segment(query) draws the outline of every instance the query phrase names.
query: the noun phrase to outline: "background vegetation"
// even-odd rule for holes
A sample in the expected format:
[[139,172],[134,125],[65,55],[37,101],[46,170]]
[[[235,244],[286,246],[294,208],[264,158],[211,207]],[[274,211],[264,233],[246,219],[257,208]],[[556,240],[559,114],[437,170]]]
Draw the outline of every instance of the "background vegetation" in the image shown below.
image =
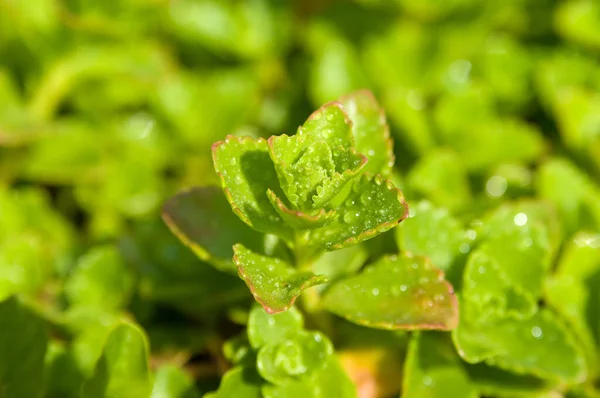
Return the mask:
[[[211,144],[228,134],[258,136],[293,132],[319,105],[359,88],[371,88],[388,114],[396,157],[394,180],[403,190],[413,213],[403,226],[366,245],[356,267],[399,249],[429,256],[463,295],[466,290],[481,307],[462,305],[461,318],[470,310],[472,327],[462,334],[423,334],[419,340],[404,332],[385,332],[354,326],[337,318],[333,342],[342,363],[363,397],[399,396],[422,397],[472,396],[597,397],[600,321],[600,3],[593,0],[401,0],[311,1],[109,0],[0,0],[0,397],[194,397],[217,388],[233,357],[222,350],[224,341],[244,331],[252,298],[243,282],[198,259],[172,235],[159,216],[164,201],[185,187],[218,184],[210,156]],[[510,267],[481,280],[490,259],[503,254]],[[471,254],[483,235],[490,243],[476,256]],[[519,320],[496,324],[496,315]],[[525,232],[514,233],[514,227],[526,225]],[[481,320],[495,327],[482,331]]]

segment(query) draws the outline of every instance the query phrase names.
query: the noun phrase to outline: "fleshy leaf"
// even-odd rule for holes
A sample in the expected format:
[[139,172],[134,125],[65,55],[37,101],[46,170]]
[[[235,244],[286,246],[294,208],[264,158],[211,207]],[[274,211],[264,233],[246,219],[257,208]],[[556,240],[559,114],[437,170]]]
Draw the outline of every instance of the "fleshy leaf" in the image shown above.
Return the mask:
[[312,197],[316,192],[317,187],[325,180],[335,172],[335,167],[332,150],[326,141],[317,139],[310,134],[289,136],[283,135],[270,137],[268,141],[269,153],[274,164],[281,187],[288,199],[297,209],[310,209]]
[[152,392],[150,398],[200,398],[200,395],[195,386],[192,378],[181,369],[172,365],[167,365],[160,367],[156,372]]
[[431,332],[422,332],[414,335],[410,343],[405,364],[402,397],[409,398],[437,398],[454,397],[475,398],[479,396],[476,390],[470,381],[467,373],[448,338],[443,334]]
[[103,352],[97,364],[92,378],[85,383],[83,396],[94,398],[103,398],[107,396],[116,396],[126,398],[146,398],[150,395],[152,387],[148,361],[148,343],[145,335],[138,327],[128,323],[121,323],[113,328],[109,333],[103,348]]
[[467,174],[460,157],[454,152],[444,149],[442,150],[430,151],[418,161],[416,165],[411,169],[406,178],[407,190],[414,195],[417,194],[422,196],[438,206],[442,206],[454,211],[461,209],[467,206],[471,200],[471,193]]
[[237,366],[227,371],[221,380],[218,390],[204,395],[204,398],[229,398],[234,397],[239,398],[262,398],[261,389],[262,380],[255,370],[247,367]]
[[256,349],[270,343],[277,343],[290,338],[297,334],[302,330],[303,324],[303,319],[301,314],[294,306],[285,312],[271,315],[267,313],[259,306],[254,306],[250,312],[247,329],[248,338],[252,347]]
[[336,358],[330,355],[329,359],[323,368],[306,377],[300,379],[287,382],[282,385],[278,385],[267,383],[262,387],[262,391],[264,398],[328,398],[332,397],[341,398],[357,398],[356,388],[346,374]]
[[368,252],[364,245],[365,244],[360,244],[330,252],[325,252],[318,258],[314,262],[312,266],[313,271],[319,274],[323,274],[332,279],[336,279],[357,272],[368,258]]
[[43,322],[14,298],[10,298],[0,303],[0,390],[5,398],[40,397],[43,389],[44,357],[48,340]]
[[202,259],[211,263],[221,270],[235,271],[235,266],[231,260],[233,253],[232,246],[236,243],[241,243],[256,250],[260,247],[262,237],[238,219],[232,211],[222,192],[218,187],[210,186],[193,188],[180,193],[170,199],[163,207],[163,219],[170,229],[176,235]]
[[352,131],[355,143],[355,148],[358,152],[367,156],[368,162],[362,171],[389,176],[394,162],[393,145],[390,135],[389,129],[384,112],[371,92],[367,90],[360,90],[343,97],[339,100],[342,104],[353,124]]
[[467,301],[461,301],[461,322],[452,335],[456,348],[463,359],[471,364],[485,361],[489,364],[519,374],[527,374],[549,379],[570,382],[582,381],[586,375],[585,359],[569,330],[550,311],[543,309],[527,319],[518,320],[507,318],[493,322],[478,322],[482,314],[477,308],[473,308]]
[[384,179],[380,176],[363,175],[354,181],[352,189],[344,203],[335,209],[339,216],[331,225],[311,230],[309,244],[313,246],[321,247],[331,251],[362,242],[390,229],[406,218],[408,214],[408,206],[401,191],[395,187],[390,181]]
[[128,301],[132,291],[134,281],[132,273],[126,266],[119,252],[115,247],[106,245],[93,248],[80,258],[76,266],[72,271],[64,286],[66,296],[72,306],[95,308],[115,312],[124,306]]
[[324,140],[328,145],[332,149],[340,147],[349,148],[354,146],[352,134],[352,123],[345,111],[342,105],[338,102],[332,102],[324,105],[320,108],[312,113],[303,125],[299,129],[297,134],[300,136],[306,135],[310,135],[316,140]]
[[469,241],[459,222],[451,216],[446,208],[434,207],[429,201],[420,201],[416,207],[411,207],[411,214],[396,230],[396,235],[399,248],[403,251],[409,251],[416,255],[428,256],[435,266],[443,270],[447,270],[457,256],[461,253],[467,253],[470,249]]
[[556,387],[556,383],[551,382],[533,376],[514,374],[501,369],[491,367],[483,363],[472,365],[466,365],[469,376],[473,383],[482,395],[503,398],[530,398],[552,396],[550,392]]
[[269,190],[268,192],[268,196],[273,206],[285,223],[294,229],[300,231],[319,227],[329,223],[336,217],[336,213],[333,211],[327,211],[324,209],[316,210],[310,213],[296,210],[289,209],[283,201],[276,196],[274,192]]
[[333,346],[327,337],[318,332],[302,331],[291,338],[265,345],[260,349],[257,359],[257,367],[260,374],[265,380],[277,385],[283,385],[292,380],[307,376],[322,369],[326,364],[333,351]]
[[600,294],[597,289],[600,284],[600,234],[585,232],[579,232],[566,245],[563,251],[555,274],[547,280],[545,287],[545,298],[549,305],[556,309],[570,324],[586,348],[586,352],[590,366],[597,369],[599,365],[596,355],[598,345],[597,340],[600,333]]
[[457,327],[458,317],[458,304],[451,285],[444,280],[443,273],[434,267],[426,258],[407,255],[385,257],[367,267],[363,273],[334,283],[326,292],[323,299],[325,308],[355,323],[367,326],[384,329],[426,329],[449,330]]
[[236,244],[234,248],[234,261],[237,266],[240,277],[245,280],[254,297],[270,315],[284,311],[291,307],[302,291],[310,287],[327,282],[327,278],[322,275],[316,275],[307,271],[298,271],[289,264],[278,258],[262,256],[252,252],[240,244]]
[[258,231],[277,235],[286,238],[290,238],[291,230],[283,222],[271,204],[267,196],[267,190],[271,189],[276,193],[280,192],[278,178],[268,152],[268,146],[265,140],[261,139],[255,140],[249,137],[240,138],[228,135],[225,140],[213,144],[213,159],[215,170],[220,178],[223,190],[234,212],[247,224]]
[[536,298],[529,292],[511,282],[495,259],[482,250],[477,250],[470,255],[468,262],[464,271],[463,294],[464,300],[469,302],[470,306],[477,307],[480,315],[476,322],[486,323],[491,320],[501,318],[525,319],[532,316],[537,310]]

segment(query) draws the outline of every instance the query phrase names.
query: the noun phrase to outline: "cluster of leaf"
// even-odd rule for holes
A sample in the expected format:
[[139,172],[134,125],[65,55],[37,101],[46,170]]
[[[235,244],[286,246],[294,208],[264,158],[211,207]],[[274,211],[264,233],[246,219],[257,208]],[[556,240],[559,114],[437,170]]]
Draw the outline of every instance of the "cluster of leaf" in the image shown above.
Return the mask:
[[[197,397],[214,390],[213,396],[468,397],[600,397],[600,5],[595,0],[459,0],[247,1],[225,0],[32,0],[0,2],[0,397]],[[372,90],[389,119],[389,136],[378,105],[361,88]],[[312,110],[339,98],[341,104],[322,108],[293,135]],[[160,218],[165,201],[165,219],[193,250],[183,245]],[[411,212],[396,228],[406,208],[393,186],[401,189]],[[369,202],[371,188],[384,195],[380,204]],[[214,150],[219,175],[214,172],[211,144],[224,139]],[[251,294],[273,311],[282,313],[268,316]],[[397,331],[427,327],[453,331]],[[336,126],[323,126],[330,111]],[[450,308],[449,313],[431,312],[430,308]],[[337,135],[322,135],[330,127]],[[380,217],[373,211],[393,211]]]

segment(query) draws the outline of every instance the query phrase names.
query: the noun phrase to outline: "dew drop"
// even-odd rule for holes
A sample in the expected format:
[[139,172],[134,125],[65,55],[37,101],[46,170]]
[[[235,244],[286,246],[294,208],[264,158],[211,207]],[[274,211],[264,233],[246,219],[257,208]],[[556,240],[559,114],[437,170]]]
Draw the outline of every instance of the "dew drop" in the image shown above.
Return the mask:
[[522,213],[517,213],[514,217],[514,224],[518,226],[523,226],[527,223],[528,219],[527,215],[526,214],[521,212]]
[[467,243],[461,243],[459,247],[459,251],[464,254],[465,254],[469,253],[470,249],[470,245]]
[[423,384],[426,386],[431,386],[433,384],[433,380],[431,376],[424,376],[422,380]]
[[334,116],[334,115],[330,113],[326,115],[326,119],[330,121],[333,120]]
[[543,337],[543,333],[542,329],[538,326],[534,326],[531,330],[531,333],[533,337],[537,339],[541,339]]
[[400,288],[400,290],[404,292],[405,291],[407,290],[407,286],[405,285],[401,285]]
[[485,274],[486,270],[485,266],[482,265],[478,267],[478,272],[481,274]]
[[352,199],[348,199],[347,201],[346,199],[345,205],[349,207],[355,205],[356,201]]
[[344,216],[343,218],[344,222],[349,223],[351,223],[355,221],[360,215],[360,213],[356,212],[347,212]]
[[506,192],[507,188],[507,182],[505,178],[500,176],[493,176],[486,182],[486,191],[490,197],[500,197]]
[[372,288],[372,293],[374,296],[378,296],[379,294],[379,290],[378,288],[374,288],[373,290]]
[[361,195],[360,200],[363,205],[367,205],[371,203],[372,199],[371,195],[369,193],[365,192],[362,194]]
[[276,322],[274,318],[270,317],[268,320],[269,327],[270,326],[274,326]]

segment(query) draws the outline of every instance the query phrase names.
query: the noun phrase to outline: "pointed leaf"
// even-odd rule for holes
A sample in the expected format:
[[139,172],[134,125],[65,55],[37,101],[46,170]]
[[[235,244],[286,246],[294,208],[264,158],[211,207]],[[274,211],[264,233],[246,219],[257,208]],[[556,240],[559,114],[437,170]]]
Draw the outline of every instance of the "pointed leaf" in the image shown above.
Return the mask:
[[124,398],[146,398],[150,395],[152,387],[148,361],[148,343],[143,331],[138,327],[128,323],[121,323],[110,331],[104,344],[103,352],[96,366],[93,376],[84,386],[84,396],[92,398],[103,398],[107,396],[116,396]]
[[339,100],[342,104],[353,124],[352,131],[355,143],[355,148],[358,152],[367,156],[368,162],[363,170],[375,174],[390,175],[394,162],[393,145],[390,135],[389,129],[384,112],[371,92],[367,90],[360,90],[343,97]]
[[234,212],[243,221],[257,231],[273,234],[290,239],[291,231],[283,222],[271,204],[267,196],[267,190],[271,189],[276,193],[280,192],[278,178],[268,152],[267,142],[262,139],[254,140],[249,137],[240,138],[229,135],[225,140],[213,144],[213,159],[215,170],[220,178],[223,190]]
[[239,398],[262,398],[261,391],[261,385],[263,382],[255,370],[247,367],[237,366],[227,371],[221,380],[221,382],[217,391],[204,395],[204,398],[230,398],[234,397]]
[[322,275],[316,275],[310,272],[297,270],[281,259],[259,255],[237,243],[234,247],[234,261],[237,266],[240,277],[245,280],[254,297],[270,315],[284,311],[291,307],[302,291],[310,287],[327,282],[327,278]]
[[171,198],[163,207],[163,219],[170,229],[176,235],[202,259],[211,263],[220,269],[229,271],[236,270],[235,266],[231,260],[233,253],[232,246],[236,243],[241,243],[256,250],[261,246],[262,236],[253,231],[236,217],[221,190],[215,186],[193,188],[187,191],[182,192]]
[[298,210],[289,209],[281,199],[276,196],[274,192],[269,190],[268,192],[268,196],[273,206],[285,223],[294,229],[300,231],[319,227],[329,223],[336,217],[336,213],[333,211],[327,211],[323,209],[311,212],[305,212]]
[[303,319],[301,314],[294,306],[285,312],[271,315],[267,313],[259,306],[255,305],[250,312],[247,329],[248,338],[252,347],[257,349],[269,343],[276,343],[290,338],[299,333],[303,327]]
[[443,273],[434,267],[426,258],[402,255],[385,257],[370,266],[361,274],[340,281],[332,285],[326,292],[323,299],[325,308],[353,322],[367,326],[384,329],[430,329],[449,330],[456,327],[458,320],[458,304],[451,285],[444,280]]
[[393,186],[391,182],[378,176],[363,175],[354,181],[352,190],[344,203],[335,209],[340,216],[329,225],[311,231],[309,243],[312,246],[333,250],[360,243],[392,228],[408,216],[408,207],[401,191]]
[[427,201],[421,201],[415,207],[411,207],[411,216],[400,224],[396,231],[396,236],[399,248],[403,251],[409,251],[416,255],[423,255],[429,257],[433,264],[444,271],[448,269],[455,258],[462,253],[466,253],[470,250],[469,239],[458,221],[450,215],[446,208],[436,207]]
[[43,386],[44,358],[48,339],[43,322],[14,298],[0,302],[0,389],[2,397],[11,398],[34,397],[41,397]]
[[289,382],[309,375],[322,369],[326,364],[333,352],[333,347],[328,338],[319,332],[314,332],[302,331],[290,338],[279,342],[274,342],[263,346],[258,353],[257,362],[257,368],[261,376],[266,380],[277,385],[284,385]]
[[451,342],[445,334],[430,332],[422,332],[414,335],[410,343],[405,364],[402,397],[407,398],[438,398],[452,397],[475,398],[479,396],[476,390],[470,381],[467,373]]

